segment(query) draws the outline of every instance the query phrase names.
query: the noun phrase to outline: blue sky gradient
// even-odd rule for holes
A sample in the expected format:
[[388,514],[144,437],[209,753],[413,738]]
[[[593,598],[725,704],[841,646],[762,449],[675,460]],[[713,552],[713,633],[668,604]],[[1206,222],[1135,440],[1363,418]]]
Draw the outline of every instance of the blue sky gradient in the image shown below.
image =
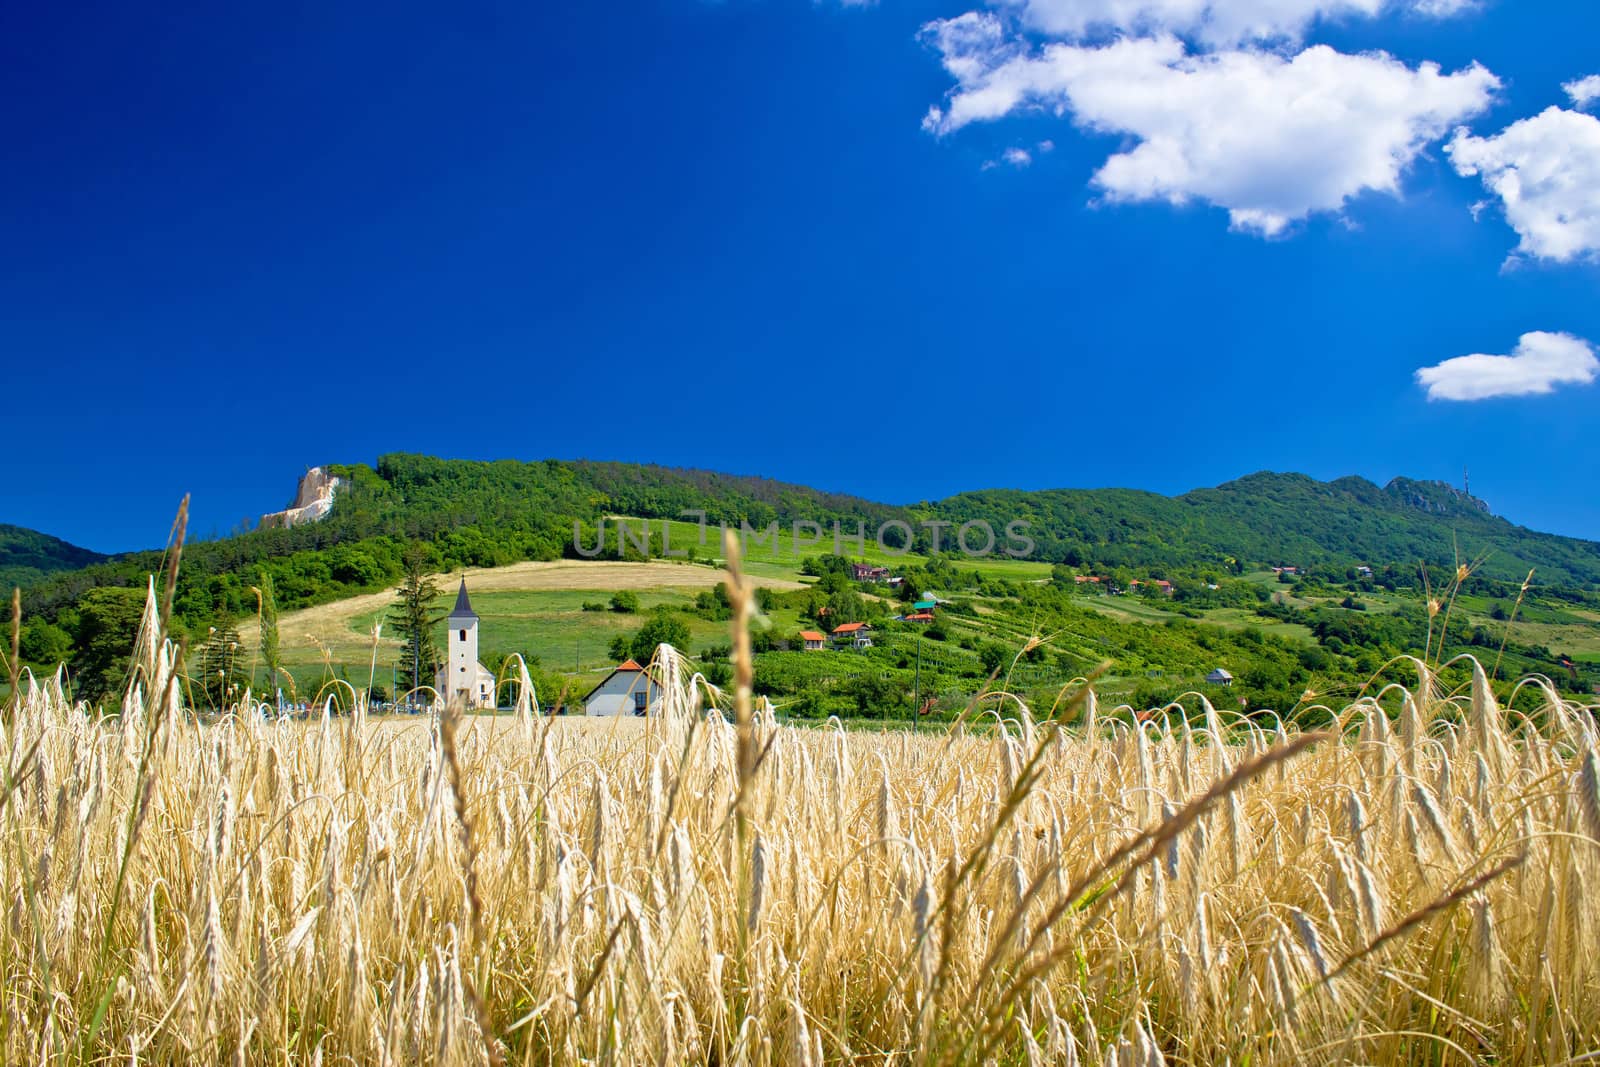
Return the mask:
[[[983,487],[1129,486],[1176,493],[1266,468],[1332,476],[1462,478],[1499,512],[1532,527],[1600,539],[1600,385],[1466,403],[1427,400],[1413,372],[1466,353],[1509,353],[1530,330],[1600,340],[1600,271],[1593,258],[1505,265],[1519,238],[1477,181],[1457,174],[1436,142],[1406,172],[1401,197],[1368,192],[1273,239],[1230,230],[1226,211],[1200,202],[1100,204],[1090,179],[1127,137],[1086,131],[1044,108],[935,137],[920,124],[953,84],[918,28],[974,4],[643,1],[636,5],[388,5],[363,11],[309,4],[171,13],[120,6],[18,8],[0,46],[6,167],[0,169],[0,384],[13,452],[0,517],[106,552],[159,544],[185,491],[201,535],[284,505],[304,467],[404,450],[467,458],[606,458],[761,474],[902,503]],[[1600,71],[1600,4],[1499,0],[1446,21],[1396,16],[1315,27],[1309,41],[1458,69],[1477,60],[1502,79],[1491,109],[1467,124],[1482,137],[1567,100],[1562,83]],[[990,166],[1008,147],[1053,142],[1026,167]]]

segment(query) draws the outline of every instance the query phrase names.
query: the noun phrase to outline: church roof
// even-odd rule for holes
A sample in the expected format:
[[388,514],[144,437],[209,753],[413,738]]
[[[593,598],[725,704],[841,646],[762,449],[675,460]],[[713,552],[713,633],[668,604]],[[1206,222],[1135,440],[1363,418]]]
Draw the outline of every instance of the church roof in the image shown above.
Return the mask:
[[455,606],[450,615],[449,619],[477,619],[478,617],[471,606],[464,578],[461,582]]

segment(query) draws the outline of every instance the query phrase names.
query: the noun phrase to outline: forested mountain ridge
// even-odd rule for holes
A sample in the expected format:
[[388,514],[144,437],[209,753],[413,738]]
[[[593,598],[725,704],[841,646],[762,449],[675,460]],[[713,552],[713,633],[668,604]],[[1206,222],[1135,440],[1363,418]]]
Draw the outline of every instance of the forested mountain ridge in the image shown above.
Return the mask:
[[[887,521],[900,520],[919,528],[916,549],[929,549],[930,536],[920,523],[986,520],[998,531],[1013,520],[1027,521],[1036,559],[1087,569],[1124,567],[1147,572],[1247,564],[1414,569],[1419,562],[1450,569],[1458,558],[1486,557],[1483,575],[1514,583],[1535,567],[1542,584],[1600,586],[1600,543],[1529,531],[1493,514],[1480,502],[1444,484],[1397,479],[1384,488],[1354,476],[1323,483],[1303,475],[1262,473],[1173,497],[1128,489],[982,490],[902,507],[764,478],[649,465],[587,461],[472,461],[393,453],[366,464],[329,465],[343,483],[331,512],[324,520],[288,529],[262,529],[187,546],[177,603],[182,618],[254,610],[253,588],[269,573],[281,606],[299,606],[385,585],[395,578],[406,542],[428,541],[441,569],[573,556],[575,522],[592,544],[594,524],[607,514],[679,519],[686,511],[705,511],[708,522],[757,527],[804,520],[874,533]],[[51,617],[96,586],[137,586],[160,565],[160,552],[138,552],[108,560],[88,552],[74,569],[26,576],[25,608]]]
[[1482,573],[1508,581],[1519,580],[1535,567],[1544,582],[1590,586],[1600,583],[1600,543],[1527,530],[1491,513],[1484,503],[1442,483],[1396,478],[1383,488],[1356,476],[1323,483],[1304,475],[1261,472],[1212,488],[1198,489],[1173,497],[1136,490],[993,490],[959,494],[929,507],[948,519],[1017,515],[1030,519],[1041,558],[1087,566],[1178,567],[1230,559],[1268,564],[1414,567],[1421,562],[1442,566],[1485,556]]
[[22,527],[0,523],[0,587],[9,592],[12,587],[29,585],[53,573],[78,569],[106,560],[107,556],[72,544],[50,535]]

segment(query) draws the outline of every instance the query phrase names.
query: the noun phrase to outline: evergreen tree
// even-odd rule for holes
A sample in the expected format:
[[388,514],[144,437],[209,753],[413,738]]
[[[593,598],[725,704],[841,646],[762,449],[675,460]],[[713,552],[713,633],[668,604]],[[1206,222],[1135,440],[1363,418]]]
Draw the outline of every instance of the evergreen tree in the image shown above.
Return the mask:
[[225,708],[241,699],[248,684],[247,673],[244,669],[244,651],[240,634],[230,621],[222,620],[220,624],[211,628],[205,641],[199,648],[196,664],[199,685],[207,705],[213,708]]
[[442,617],[433,615],[433,605],[441,592],[427,568],[428,558],[425,546],[418,544],[408,548],[403,559],[404,574],[388,619],[402,643],[399,666],[402,685],[408,690],[431,684],[439,666],[440,660],[432,629]]
[[[275,694],[279,683],[280,661],[276,599],[271,574],[264,569],[260,573],[261,585],[257,588],[259,625],[259,656],[266,671],[268,695]],[[291,689],[294,684],[290,678]]]

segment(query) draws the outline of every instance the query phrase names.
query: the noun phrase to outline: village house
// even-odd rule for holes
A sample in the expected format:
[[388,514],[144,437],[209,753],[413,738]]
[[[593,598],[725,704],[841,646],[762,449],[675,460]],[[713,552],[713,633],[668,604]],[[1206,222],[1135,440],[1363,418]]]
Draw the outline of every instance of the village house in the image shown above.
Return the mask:
[[880,584],[890,581],[890,573],[887,567],[863,563],[851,563],[852,579],[859,582],[868,582]]
[[904,621],[919,623],[929,623],[933,622],[935,617],[931,612],[924,611],[920,611],[904,616]]
[[[1160,589],[1166,596],[1171,597],[1175,594],[1175,587],[1170,581],[1162,579],[1160,580],[1153,580],[1148,583]],[[1135,579],[1130,582],[1130,588],[1138,588],[1147,583],[1142,580]]]
[[872,647],[872,640],[870,634],[871,627],[867,623],[853,622],[840,625],[833,630],[832,635],[835,645],[849,647],[859,650]]
[[1217,685],[1230,686],[1234,683],[1234,678],[1230,672],[1223,668],[1219,667],[1206,676],[1206,681],[1211,684]]
[[454,608],[447,618],[448,636],[446,661],[435,674],[434,688],[440,699],[449,702],[458,702],[470,709],[495,707],[496,677],[478,661],[479,633],[479,618],[472,608],[465,582],[463,578]]
[[628,659],[618,666],[584,697],[585,714],[591,716],[648,715],[659,713],[663,692],[661,685],[634,660]]
[[825,649],[826,637],[822,632],[807,630],[801,630],[799,634],[805,651],[818,651]]
[[1367,565],[1359,565],[1355,567],[1355,571],[1358,577],[1371,579],[1373,576],[1373,568]]

